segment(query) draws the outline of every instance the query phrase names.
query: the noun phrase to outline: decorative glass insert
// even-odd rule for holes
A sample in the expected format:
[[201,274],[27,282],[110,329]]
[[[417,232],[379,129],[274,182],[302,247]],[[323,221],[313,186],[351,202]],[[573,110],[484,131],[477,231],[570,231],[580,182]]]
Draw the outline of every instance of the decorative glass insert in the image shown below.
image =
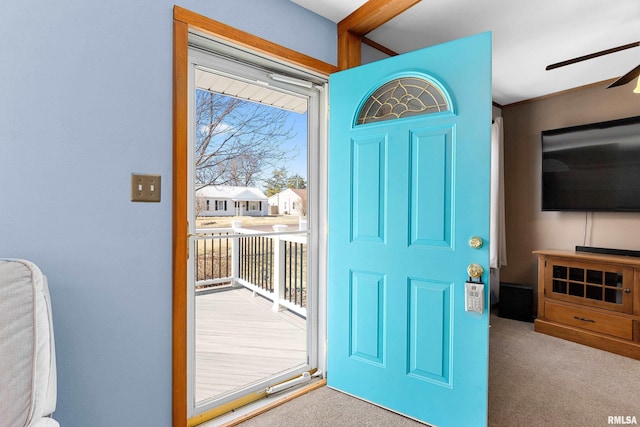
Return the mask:
[[442,91],[427,80],[414,77],[403,77],[388,82],[376,90],[363,105],[358,115],[357,125],[439,112],[449,110],[449,105]]
[[621,272],[591,269],[582,267],[574,267],[559,265],[552,265],[552,292],[556,294],[560,294],[583,298],[593,301],[600,301],[622,305],[623,303],[623,276]]

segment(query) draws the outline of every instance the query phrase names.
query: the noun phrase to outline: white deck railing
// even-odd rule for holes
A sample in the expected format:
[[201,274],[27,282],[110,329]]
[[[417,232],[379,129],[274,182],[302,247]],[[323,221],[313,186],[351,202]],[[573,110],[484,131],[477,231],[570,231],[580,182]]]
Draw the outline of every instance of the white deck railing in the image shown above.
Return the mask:
[[276,225],[273,232],[266,232],[250,229],[242,228],[240,221],[234,221],[231,228],[202,228],[196,230],[195,243],[195,285],[197,290],[215,289],[222,285],[243,286],[273,301],[273,311],[285,308],[306,317],[307,230],[287,231],[287,226]]

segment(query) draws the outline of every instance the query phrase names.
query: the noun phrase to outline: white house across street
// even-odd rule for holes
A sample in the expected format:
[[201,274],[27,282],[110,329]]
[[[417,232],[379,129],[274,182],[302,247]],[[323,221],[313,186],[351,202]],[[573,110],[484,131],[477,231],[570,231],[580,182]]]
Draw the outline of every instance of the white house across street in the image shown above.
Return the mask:
[[211,185],[202,188],[196,191],[196,206],[197,214],[201,216],[268,216],[268,199],[264,193],[257,188],[251,187],[226,186],[220,185]]
[[[273,195],[268,198],[268,203],[271,208],[272,213],[288,215],[293,215],[306,216],[306,211],[307,189],[294,189],[288,188]],[[277,205],[277,209],[274,213],[274,209]]]

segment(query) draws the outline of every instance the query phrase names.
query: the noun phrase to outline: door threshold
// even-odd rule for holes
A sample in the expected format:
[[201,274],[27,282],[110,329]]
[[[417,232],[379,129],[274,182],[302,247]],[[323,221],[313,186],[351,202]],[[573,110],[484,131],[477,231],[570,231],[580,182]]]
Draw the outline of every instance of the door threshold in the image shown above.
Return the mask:
[[326,385],[326,379],[312,379],[311,383],[306,384],[302,387],[294,388],[289,391],[283,392],[273,396],[264,398],[244,406],[221,416],[198,425],[198,427],[232,427],[250,419],[301,396]]

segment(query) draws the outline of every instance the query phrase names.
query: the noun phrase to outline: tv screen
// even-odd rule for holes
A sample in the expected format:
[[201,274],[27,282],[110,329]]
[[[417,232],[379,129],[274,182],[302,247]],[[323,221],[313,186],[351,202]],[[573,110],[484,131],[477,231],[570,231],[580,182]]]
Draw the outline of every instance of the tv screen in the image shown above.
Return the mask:
[[589,211],[640,212],[640,116],[623,119],[552,130],[542,131],[542,211]]

